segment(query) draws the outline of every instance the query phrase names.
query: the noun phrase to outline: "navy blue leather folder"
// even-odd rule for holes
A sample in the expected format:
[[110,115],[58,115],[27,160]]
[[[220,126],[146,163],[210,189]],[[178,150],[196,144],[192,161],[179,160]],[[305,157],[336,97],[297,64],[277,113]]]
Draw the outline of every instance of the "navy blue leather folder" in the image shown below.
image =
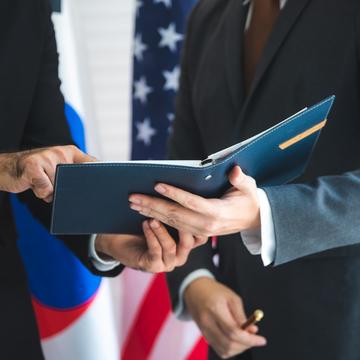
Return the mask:
[[259,186],[269,186],[283,184],[295,179],[302,174],[308,162],[321,130],[325,126],[329,112],[334,100],[334,95],[313,106],[305,109],[254,137],[210,156],[206,160],[182,161],[137,161],[106,163],[107,162],[64,165],[57,166],[51,230],[53,234],[123,233],[132,234],[141,233],[141,224],[144,218],[129,208],[128,196],[133,193],[140,193],[158,196],[153,189],[156,183],[161,182],[170,184],[205,197],[220,197],[230,186],[227,176],[230,170],[236,165],[240,165],[244,172],[255,178]]

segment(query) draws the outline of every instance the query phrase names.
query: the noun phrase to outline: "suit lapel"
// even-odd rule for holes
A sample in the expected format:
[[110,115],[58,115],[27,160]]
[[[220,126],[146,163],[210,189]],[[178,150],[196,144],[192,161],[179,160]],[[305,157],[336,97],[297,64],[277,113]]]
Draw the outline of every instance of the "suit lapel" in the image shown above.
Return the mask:
[[266,46],[262,57],[257,67],[256,73],[247,98],[240,112],[239,120],[239,124],[242,124],[248,107],[253,98],[256,91],[262,79],[275,57],[293,26],[307,4],[311,0],[288,0],[288,3],[283,10],[271,34],[268,42]]
[[235,114],[239,114],[242,105],[245,98],[244,86],[243,65],[242,48],[243,50],[243,35],[248,7],[243,6],[243,0],[232,0],[232,4],[227,9],[224,18],[225,37],[224,41],[225,51],[224,50],[225,57],[224,61],[225,65],[226,78],[229,88],[232,102],[235,110]]

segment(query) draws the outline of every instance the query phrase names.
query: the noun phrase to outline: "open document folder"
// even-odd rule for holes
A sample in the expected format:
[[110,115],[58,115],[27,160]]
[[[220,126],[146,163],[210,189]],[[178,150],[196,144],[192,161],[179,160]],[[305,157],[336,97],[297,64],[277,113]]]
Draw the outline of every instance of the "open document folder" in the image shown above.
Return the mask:
[[321,130],[325,125],[334,100],[334,95],[313,106],[305,109],[281,122],[275,126],[249,139],[214,154],[203,160],[175,161],[149,161],[105,162],[65,165],[59,165],[57,169],[53,207],[52,226],[52,234],[126,233],[131,234],[141,233],[141,224],[144,218],[129,208],[128,198],[131,193],[138,193],[159,196],[153,189],[156,183],[161,182],[173,185],[204,197],[219,197],[229,188],[228,173],[235,165],[239,165],[245,173],[255,178],[259,186],[267,186],[284,184],[300,176],[306,167]]

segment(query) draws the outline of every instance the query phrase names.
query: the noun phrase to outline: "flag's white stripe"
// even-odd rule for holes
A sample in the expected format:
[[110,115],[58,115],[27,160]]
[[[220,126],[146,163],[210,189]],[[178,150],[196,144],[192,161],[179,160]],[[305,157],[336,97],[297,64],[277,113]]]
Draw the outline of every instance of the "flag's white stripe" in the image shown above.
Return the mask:
[[122,342],[126,341],[127,336],[134,322],[147,291],[154,278],[154,275],[149,274],[127,269],[122,273],[121,277],[123,289],[122,288],[123,309],[122,322],[121,326],[122,330]]
[[84,127],[86,138],[87,151],[98,158],[102,158],[101,148],[102,144],[98,141],[99,137],[98,121],[95,120],[94,99],[94,91],[89,80],[90,74],[88,66],[89,61],[86,57],[86,53],[83,48],[83,44],[85,40],[82,23],[79,18],[78,9],[81,5],[76,1],[66,0],[62,0],[62,10],[60,14],[54,13],[52,17],[54,25],[59,54],[59,74],[62,81],[62,85],[61,89],[66,99],[76,111],[84,122]]
[[52,19],[54,24],[57,43],[59,54],[59,75],[62,81],[62,91],[66,98],[66,99],[71,101],[71,105],[75,108],[81,118],[84,119],[84,110],[83,97],[81,92],[80,81],[78,74],[78,63],[76,47],[74,39],[72,25],[70,20],[69,9],[67,1],[62,1],[62,12],[53,14]]
[[64,331],[42,342],[44,354],[46,359],[57,360],[120,360],[120,353],[116,331],[116,323],[117,319],[114,318],[112,310],[113,306],[111,299],[109,285],[108,281],[104,279],[93,302],[89,308],[77,321]]
[[163,359],[180,360],[184,360],[190,354],[200,337],[200,332],[194,322],[184,322],[177,320],[172,313],[168,317],[162,328],[151,353],[149,360],[159,360]]

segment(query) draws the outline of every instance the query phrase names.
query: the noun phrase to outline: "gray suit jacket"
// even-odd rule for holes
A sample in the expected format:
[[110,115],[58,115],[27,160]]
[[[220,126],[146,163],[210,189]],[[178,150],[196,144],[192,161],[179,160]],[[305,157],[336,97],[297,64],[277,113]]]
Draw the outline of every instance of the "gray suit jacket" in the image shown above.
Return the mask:
[[321,177],[312,183],[287,185],[269,188],[265,188],[272,210],[276,241],[276,248],[274,265],[278,265],[309,255],[322,252],[331,249],[360,243],[360,170],[341,175]]

